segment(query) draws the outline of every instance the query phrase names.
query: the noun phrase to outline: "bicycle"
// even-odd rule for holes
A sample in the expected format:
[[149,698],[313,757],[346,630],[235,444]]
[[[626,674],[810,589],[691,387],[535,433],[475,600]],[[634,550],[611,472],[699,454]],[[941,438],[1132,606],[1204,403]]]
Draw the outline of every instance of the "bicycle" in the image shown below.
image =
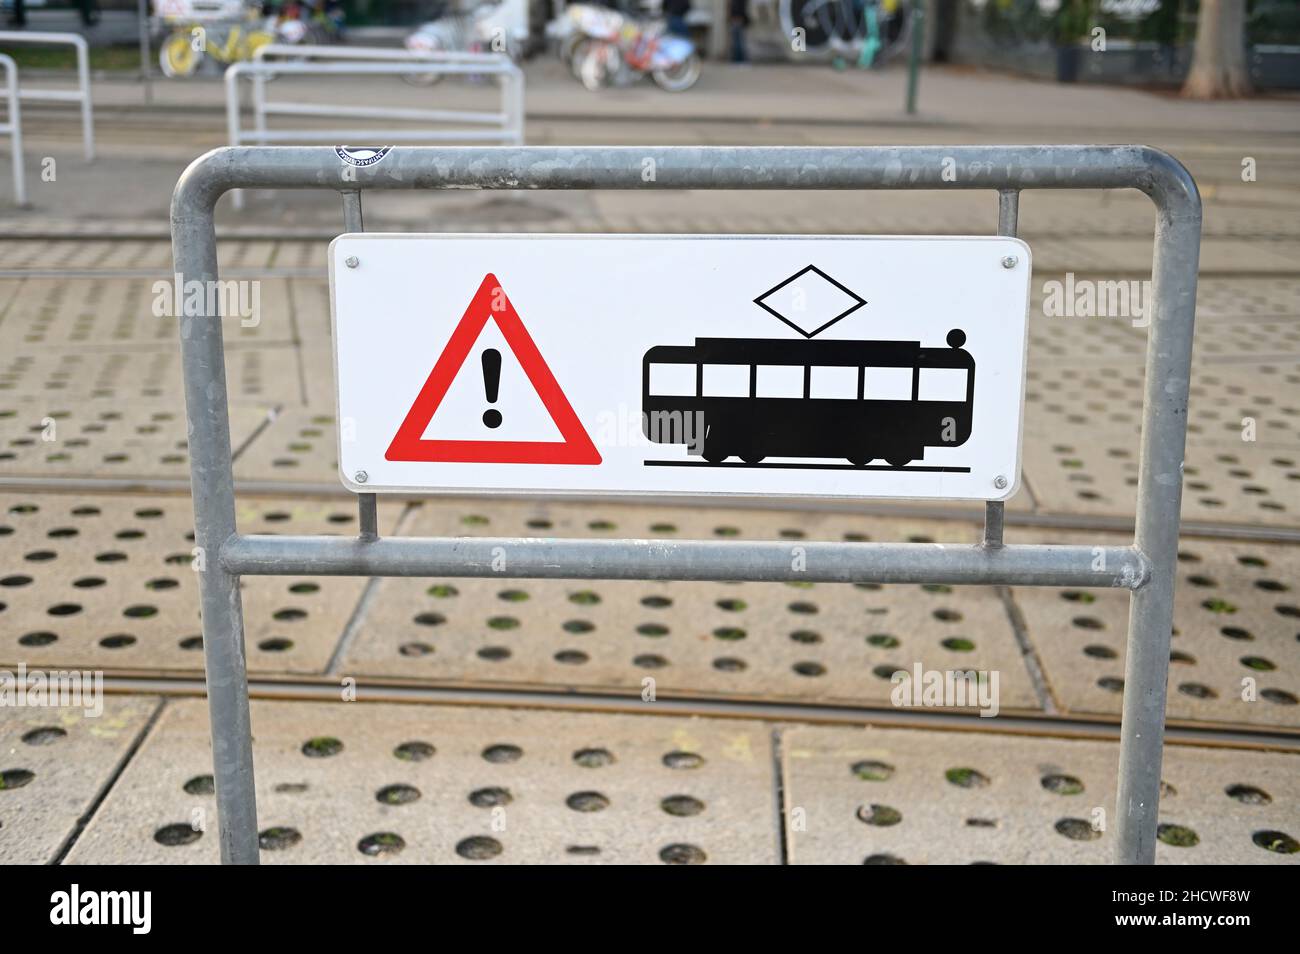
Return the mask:
[[862,66],[878,65],[908,49],[913,21],[912,0],[779,0],[778,13],[786,37],[793,41],[801,38],[804,52],[818,54],[828,51],[839,56],[853,55]]

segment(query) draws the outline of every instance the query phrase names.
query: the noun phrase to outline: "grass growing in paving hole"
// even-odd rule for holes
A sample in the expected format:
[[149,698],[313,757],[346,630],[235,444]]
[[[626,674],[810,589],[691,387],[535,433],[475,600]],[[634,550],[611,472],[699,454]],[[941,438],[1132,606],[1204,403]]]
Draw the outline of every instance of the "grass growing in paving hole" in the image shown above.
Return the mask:
[[1042,787],[1048,791],[1061,795],[1073,795],[1082,793],[1085,789],[1084,783],[1076,777],[1062,774],[1050,774],[1042,777],[1041,782]]
[[727,599],[721,599],[716,601],[716,606],[724,611],[733,612],[739,612],[743,611],[748,607],[744,600],[729,598]]
[[200,775],[192,778],[185,782],[183,786],[184,791],[189,794],[203,796],[215,794],[215,788],[214,777],[211,775]]
[[721,640],[728,641],[735,641],[744,639],[747,635],[746,630],[736,627],[720,627],[713,630],[713,636]]
[[410,741],[397,745],[393,751],[394,756],[400,760],[416,762],[423,761],[435,755],[435,747],[427,742],[419,741]]
[[950,768],[945,773],[945,777],[949,783],[962,788],[979,788],[986,787],[990,782],[989,778],[982,773],[975,769],[966,767]]
[[445,584],[434,584],[426,590],[427,595],[437,598],[448,598],[457,596],[459,592],[456,587]]
[[856,818],[866,824],[881,827],[887,827],[899,824],[902,820],[902,813],[890,805],[874,804],[859,806],[856,812]]
[[530,598],[529,594],[525,591],[517,589],[503,590],[497,594],[499,599],[508,602],[523,602]]
[[941,645],[945,648],[951,651],[962,652],[969,652],[975,650],[975,643],[968,639],[960,637],[950,637],[941,641]]
[[408,804],[417,800],[421,797],[420,791],[413,786],[400,783],[386,786],[378,790],[376,794],[376,800],[383,804],[392,805]]
[[571,794],[566,798],[565,803],[569,808],[577,812],[588,813],[601,811],[610,806],[610,800],[600,792],[592,791],[583,791]]
[[388,832],[381,832],[366,836],[359,841],[358,850],[362,853],[371,857],[399,853],[405,846],[405,841],[399,834]]
[[11,769],[0,771],[0,792],[20,788],[30,783],[35,777],[34,773],[25,769]]
[[513,795],[507,788],[493,786],[472,791],[468,797],[469,802],[476,807],[489,808],[508,805],[513,801]]
[[1097,830],[1086,820],[1075,818],[1064,818],[1057,821],[1054,826],[1057,832],[1068,839],[1078,841],[1087,841],[1096,840],[1102,838],[1102,832]]
[[636,626],[636,632],[641,635],[654,638],[666,636],[669,632],[669,628],[663,624],[655,623],[645,623]]
[[491,629],[498,630],[512,630],[520,627],[520,622],[516,617],[502,616],[488,618],[487,624]]
[[895,771],[894,766],[880,761],[868,760],[854,763],[850,768],[853,775],[864,781],[885,781],[892,777]]
[[1193,847],[1199,843],[1199,837],[1193,830],[1184,826],[1172,824],[1159,824],[1157,830],[1157,837],[1160,842],[1175,847]]
[[594,605],[601,602],[601,597],[593,591],[587,590],[570,593],[568,599],[572,602],[579,605]]
[[315,737],[304,743],[301,750],[305,756],[317,758],[333,756],[342,751],[343,743],[335,737]]
[[1216,614],[1235,614],[1237,611],[1237,607],[1228,601],[1220,598],[1212,598],[1206,600],[1201,603],[1202,607]]
[[887,634],[872,634],[866,637],[867,644],[882,648],[895,648],[900,645],[900,641],[894,636]]
[[1273,830],[1256,831],[1252,836],[1252,841],[1258,846],[1272,852],[1284,854],[1292,854],[1300,852],[1300,842],[1284,832]]
[[1240,661],[1243,666],[1256,671],[1272,671],[1276,669],[1276,665],[1270,661],[1262,657],[1252,656],[1241,657]]

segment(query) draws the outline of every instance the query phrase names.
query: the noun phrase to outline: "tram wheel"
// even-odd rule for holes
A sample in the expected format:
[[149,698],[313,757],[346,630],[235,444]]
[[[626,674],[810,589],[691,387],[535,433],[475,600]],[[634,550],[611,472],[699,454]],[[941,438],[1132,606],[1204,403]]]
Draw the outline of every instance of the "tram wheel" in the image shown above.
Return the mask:
[[741,454],[741,460],[747,464],[756,464],[762,461],[766,457],[763,454],[755,452]]
[[875,458],[861,454],[857,454],[847,458],[852,465],[856,467],[863,467],[870,463]]
[[892,467],[896,468],[900,468],[904,467],[911,462],[913,458],[900,456],[899,456],[885,458],[887,463]]
[[729,455],[726,451],[716,448],[706,448],[701,455],[705,461],[714,464],[722,463]]

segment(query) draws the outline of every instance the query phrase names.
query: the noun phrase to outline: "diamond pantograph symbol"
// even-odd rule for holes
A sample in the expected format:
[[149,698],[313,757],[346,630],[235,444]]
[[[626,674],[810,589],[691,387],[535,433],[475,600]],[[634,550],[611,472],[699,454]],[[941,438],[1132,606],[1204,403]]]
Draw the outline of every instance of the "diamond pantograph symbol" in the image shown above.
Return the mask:
[[813,337],[868,303],[854,292],[815,266],[810,264],[753,300],[756,304],[807,338]]

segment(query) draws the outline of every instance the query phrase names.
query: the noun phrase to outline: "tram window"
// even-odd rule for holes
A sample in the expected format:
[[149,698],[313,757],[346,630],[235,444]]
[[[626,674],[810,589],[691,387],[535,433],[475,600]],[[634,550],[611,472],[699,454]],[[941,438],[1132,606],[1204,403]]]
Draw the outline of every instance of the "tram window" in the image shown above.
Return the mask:
[[756,396],[760,398],[803,398],[804,370],[803,366],[778,365],[758,365],[757,369],[756,388]]
[[651,395],[666,396],[696,396],[696,374],[697,368],[696,364],[674,363],[659,363],[650,365],[649,391]]
[[918,393],[919,400],[929,401],[965,402],[967,393],[967,370],[963,368],[921,368],[919,372]]
[[858,395],[858,367],[812,366],[810,370],[810,379],[809,396],[814,399],[856,399]]
[[911,400],[913,369],[906,367],[867,367],[865,371],[864,396],[867,400]]
[[750,393],[750,365],[704,364],[703,369],[703,380],[702,395],[708,397],[748,397]]

